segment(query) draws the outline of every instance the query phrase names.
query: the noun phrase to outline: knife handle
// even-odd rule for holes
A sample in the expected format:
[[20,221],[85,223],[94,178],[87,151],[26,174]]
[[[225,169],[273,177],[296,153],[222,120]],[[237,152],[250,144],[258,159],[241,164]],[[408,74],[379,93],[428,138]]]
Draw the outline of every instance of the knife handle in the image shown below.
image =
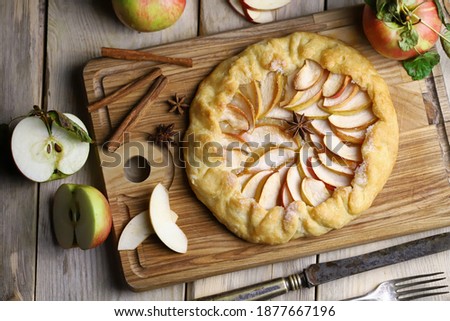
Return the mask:
[[302,286],[302,274],[294,274],[287,277],[282,277],[237,289],[222,293],[200,298],[196,299],[196,301],[260,301],[267,300],[286,293],[290,291],[299,290]]

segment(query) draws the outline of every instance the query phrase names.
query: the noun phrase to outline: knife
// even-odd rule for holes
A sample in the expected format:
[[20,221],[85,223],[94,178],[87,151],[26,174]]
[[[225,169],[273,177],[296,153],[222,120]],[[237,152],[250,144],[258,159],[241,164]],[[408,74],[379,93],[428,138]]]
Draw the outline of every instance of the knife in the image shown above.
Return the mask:
[[444,251],[450,249],[450,232],[424,238],[387,248],[353,257],[328,262],[313,264],[306,268],[302,272],[252,285],[238,289],[206,297],[195,299],[198,301],[250,301],[267,300],[294,290],[298,290],[303,287],[311,288],[321,284],[356,274],[397,263]]

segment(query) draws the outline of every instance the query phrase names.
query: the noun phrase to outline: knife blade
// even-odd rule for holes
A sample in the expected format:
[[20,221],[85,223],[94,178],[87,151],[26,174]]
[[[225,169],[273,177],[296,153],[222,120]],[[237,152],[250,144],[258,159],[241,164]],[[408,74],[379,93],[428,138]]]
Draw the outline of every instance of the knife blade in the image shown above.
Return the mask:
[[450,232],[448,232],[404,243],[394,246],[376,251],[352,257],[328,262],[313,264],[299,273],[293,274],[289,276],[278,278],[230,291],[206,297],[195,299],[199,301],[250,301],[267,300],[291,291],[299,290],[303,287],[309,288],[345,277],[413,259],[441,252],[450,249]]

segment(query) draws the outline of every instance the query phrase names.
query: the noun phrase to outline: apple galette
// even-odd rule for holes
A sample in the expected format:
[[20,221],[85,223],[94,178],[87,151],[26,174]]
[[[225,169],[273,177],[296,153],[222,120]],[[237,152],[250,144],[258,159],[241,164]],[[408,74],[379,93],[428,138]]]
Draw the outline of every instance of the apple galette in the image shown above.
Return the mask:
[[221,63],[201,84],[190,108],[190,125],[186,134],[188,145],[185,151],[186,170],[190,184],[196,195],[228,229],[241,238],[254,243],[279,244],[304,236],[317,236],[342,227],[370,206],[390,175],[396,158],[398,146],[398,127],[395,112],[387,86],[368,60],[354,49],[337,40],[315,34],[298,32],[283,38],[272,39],[250,46],[240,54]]

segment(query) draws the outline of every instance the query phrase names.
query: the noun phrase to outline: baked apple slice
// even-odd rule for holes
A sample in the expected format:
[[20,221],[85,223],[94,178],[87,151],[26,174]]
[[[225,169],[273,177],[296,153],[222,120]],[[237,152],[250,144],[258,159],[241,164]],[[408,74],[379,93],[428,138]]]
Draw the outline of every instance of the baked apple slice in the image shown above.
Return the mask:
[[312,178],[306,178],[302,180],[301,187],[301,191],[302,199],[309,205],[314,207],[317,206],[328,199],[331,196],[329,191],[323,182]]
[[264,209],[268,210],[276,206],[277,206],[278,196],[280,192],[281,186],[280,172],[274,172],[268,177],[263,186],[260,194],[257,201]]
[[356,162],[361,162],[362,160],[361,149],[359,145],[351,145],[344,142],[337,136],[333,133],[323,137],[323,141],[325,146],[328,150],[342,158]]
[[346,86],[347,86],[351,79],[351,77],[346,75],[333,73],[330,72],[327,79],[324,84],[323,87],[323,96],[332,98],[337,97],[343,92]]
[[314,61],[310,60],[306,60],[305,63],[296,74],[293,82],[294,88],[298,91],[304,91],[310,88],[317,83],[322,76],[325,71],[319,64]]
[[341,187],[350,186],[352,178],[348,175],[342,174],[334,171],[330,169],[324,165],[315,157],[310,157],[311,166],[312,170],[317,178],[326,184],[335,187]]
[[377,121],[377,117],[373,113],[371,108],[367,108],[355,114],[351,115],[339,115],[335,114],[331,115],[328,119],[331,125],[338,128],[343,129],[359,130],[364,129],[368,127]]

